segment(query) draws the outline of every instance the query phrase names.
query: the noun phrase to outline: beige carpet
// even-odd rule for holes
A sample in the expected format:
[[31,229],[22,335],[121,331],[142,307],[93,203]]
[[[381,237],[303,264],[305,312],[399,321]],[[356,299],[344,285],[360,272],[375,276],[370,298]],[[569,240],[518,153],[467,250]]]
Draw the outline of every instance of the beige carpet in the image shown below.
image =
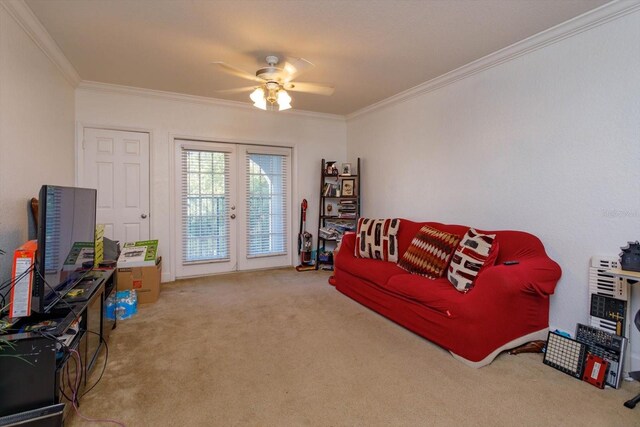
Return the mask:
[[[640,407],[631,411],[621,405],[640,390],[640,383],[625,383],[621,390],[600,390],[542,364],[542,355],[499,356],[492,364],[477,371],[456,361],[445,351],[354,302],[327,284],[327,272],[298,272],[290,269],[251,273],[241,273],[164,284],[159,302],[142,306],[134,318],[120,322],[110,339],[108,367],[101,383],[82,401],[80,410],[88,416],[121,420],[128,426],[480,426],[640,426]],[[69,425],[88,425],[74,416]]]

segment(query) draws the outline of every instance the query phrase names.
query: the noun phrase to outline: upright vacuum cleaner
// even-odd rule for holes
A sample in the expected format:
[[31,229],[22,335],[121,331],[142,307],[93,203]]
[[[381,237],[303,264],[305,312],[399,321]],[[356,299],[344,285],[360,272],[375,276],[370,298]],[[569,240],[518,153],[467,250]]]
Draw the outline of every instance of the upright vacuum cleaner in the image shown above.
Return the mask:
[[300,263],[296,268],[297,271],[305,271],[314,270],[315,266],[311,256],[312,252],[312,234],[306,231],[306,212],[308,204],[306,199],[303,199],[301,204],[300,223],[300,229],[298,237],[298,254],[300,258]]

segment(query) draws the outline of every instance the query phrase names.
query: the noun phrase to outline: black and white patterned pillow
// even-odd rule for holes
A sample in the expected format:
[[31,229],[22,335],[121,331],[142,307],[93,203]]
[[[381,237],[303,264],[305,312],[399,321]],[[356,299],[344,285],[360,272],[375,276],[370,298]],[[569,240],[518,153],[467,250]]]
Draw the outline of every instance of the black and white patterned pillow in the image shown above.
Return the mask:
[[377,259],[390,262],[398,262],[398,257],[397,234],[400,224],[400,220],[396,218],[392,219],[377,219],[361,218],[358,220],[355,249],[355,257]]

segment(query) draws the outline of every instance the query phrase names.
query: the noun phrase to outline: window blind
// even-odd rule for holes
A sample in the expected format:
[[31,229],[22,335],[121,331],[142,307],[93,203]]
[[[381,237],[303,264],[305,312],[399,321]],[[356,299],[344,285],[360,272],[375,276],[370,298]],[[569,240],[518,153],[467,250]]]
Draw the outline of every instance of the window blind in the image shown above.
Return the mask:
[[182,167],[182,260],[182,264],[228,260],[230,256],[230,237],[229,216],[230,194],[230,153],[191,149],[182,147]]
[[287,204],[289,164],[288,156],[279,154],[247,153],[246,158],[246,181],[247,223],[246,232],[247,258],[266,256],[287,255]]

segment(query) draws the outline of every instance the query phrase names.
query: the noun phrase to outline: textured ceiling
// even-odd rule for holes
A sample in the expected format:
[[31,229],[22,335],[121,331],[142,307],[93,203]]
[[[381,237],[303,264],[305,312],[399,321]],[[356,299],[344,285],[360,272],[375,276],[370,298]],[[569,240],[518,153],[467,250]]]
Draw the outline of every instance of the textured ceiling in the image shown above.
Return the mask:
[[329,83],[335,86],[335,93],[330,97],[292,92],[294,109],[337,114],[348,114],[424,82],[604,4],[606,0],[267,0],[260,1],[234,0],[25,0],[84,80],[116,84],[245,102],[249,103],[248,94],[222,95],[217,90],[252,85],[249,81],[222,73],[209,63],[216,60],[229,63],[252,73],[263,64],[266,54],[298,56],[313,62],[316,66],[296,80]]

